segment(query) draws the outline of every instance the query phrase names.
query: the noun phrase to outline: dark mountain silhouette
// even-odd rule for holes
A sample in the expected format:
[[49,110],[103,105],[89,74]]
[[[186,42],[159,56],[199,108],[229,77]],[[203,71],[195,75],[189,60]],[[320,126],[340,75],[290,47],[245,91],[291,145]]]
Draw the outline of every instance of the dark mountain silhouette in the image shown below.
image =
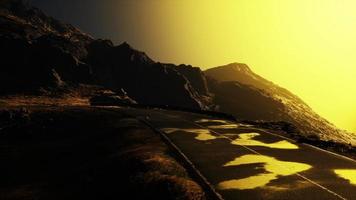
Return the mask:
[[229,112],[241,119],[273,121],[285,121],[296,125],[303,134],[311,136],[317,136],[322,139],[327,140],[332,139],[347,142],[352,141],[353,135],[344,131],[339,129],[316,113],[305,103],[298,97],[287,90],[265,79],[251,71],[247,64],[236,63],[226,65],[206,70],[205,73],[211,79],[217,80],[210,86],[211,91],[216,94],[215,103],[219,105],[221,111]]
[[128,95],[139,103],[153,105],[168,105],[178,107],[185,107],[197,109],[206,109],[205,105],[199,100],[200,96],[185,77],[173,68],[153,61],[145,53],[135,50],[126,43],[116,46],[106,40],[96,40],[71,25],[65,24],[46,15],[38,9],[29,7],[20,1],[4,1],[0,10],[0,40],[1,44],[0,51],[3,57],[0,73],[0,93],[4,94],[35,91],[41,88],[49,89],[80,84],[98,84],[119,92],[124,89]]
[[186,78],[172,68],[160,63],[157,63],[152,60],[144,53],[133,49],[129,44],[125,43],[115,47],[110,41],[97,40],[91,43],[88,48],[88,56],[86,62],[92,66],[94,77],[98,84],[103,85],[114,90],[124,88],[129,95],[139,103],[154,105],[166,105],[199,109],[203,109],[204,105],[199,100],[199,95],[194,89]]
[[93,103],[101,100],[118,102],[121,98],[127,102],[135,102],[148,105],[164,105],[194,109],[208,109],[230,113],[243,120],[284,121],[292,123],[299,128],[302,133],[319,137],[326,140],[331,139],[346,142],[350,141],[351,135],[340,130],[318,115],[299,98],[287,90],[276,85],[252,72],[247,65],[236,63],[207,70],[203,73],[200,68],[186,65],[163,64],[150,59],[146,54],[133,48],[126,43],[116,46],[111,41],[96,39],[72,26],[61,22],[48,16],[38,9],[33,8],[19,0],[2,0],[0,4],[0,54],[2,55],[0,71],[0,94],[3,95],[24,93],[29,94],[38,94],[37,90],[58,91],[67,91],[62,88],[75,88],[79,85],[92,85],[103,87],[114,92],[107,97],[104,95],[99,98],[93,98]]

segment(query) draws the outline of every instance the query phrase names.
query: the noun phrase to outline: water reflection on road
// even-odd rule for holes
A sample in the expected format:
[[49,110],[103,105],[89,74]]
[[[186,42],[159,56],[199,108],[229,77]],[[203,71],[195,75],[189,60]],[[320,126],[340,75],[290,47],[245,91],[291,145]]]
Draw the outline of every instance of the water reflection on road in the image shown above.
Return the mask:
[[209,140],[213,140],[219,137],[214,136],[208,129],[188,129],[170,128],[164,128],[160,130],[168,134],[176,132],[181,131],[189,133],[192,133],[198,135],[195,138],[195,139],[203,141]]
[[231,143],[236,145],[251,146],[260,146],[278,149],[297,149],[300,148],[296,145],[286,140],[282,140],[277,142],[271,143],[266,143],[253,139],[261,134],[257,133],[243,133],[238,135],[238,136],[240,136]]
[[224,181],[218,184],[218,189],[222,190],[235,189],[243,190],[248,189],[253,189],[265,186],[273,180],[277,179],[281,176],[287,176],[295,174],[309,169],[313,166],[306,164],[302,163],[294,162],[281,161],[269,156],[250,154],[252,155],[246,155],[236,158],[236,159],[225,164],[224,167],[235,166],[239,166],[249,164],[262,164],[265,172],[261,173],[248,177],[240,179],[235,179]]
[[340,177],[349,181],[351,184],[356,185],[356,170],[354,169],[337,169],[333,171]]
[[[305,160],[302,156],[310,152],[318,156],[317,152],[310,150],[304,146],[291,141],[288,139],[269,134],[267,130],[255,128],[251,125],[239,124],[224,120],[206,119],[197,120],[193,119],[192,122],[201,123],[191,126],[191,120],[188,125],[184,124],[186,128],[170,128],[166,128],[160,129],[165,133],[174,135],[173,140],[180,142],[183,147],[188,146],[188,150],[191,150],[191,145],[198,142],[191,141],[191,136],[198,140],[203,141],[219,139],[219,140],[211,142],[198,143],[198,147],[205,148],[202,145],[208,144],[214,147],[210,157],[203,158],[203,167],[208,166],[215,170],[210,173],[223,172],[222,175],[212,181],[218,190],[228,190],[221,193],[246,193],[255,192],[253,190],[274,193],[278,191],[289,193],[290,192],[285,190],[298,190],[302,191],[308,187],[323,187],[324,180],[312,176],[320,171],[324,177],[326,173],[328,177],[333,172],[327,184],[331,182],[336,185],[340,183],[349,187],[354,187],[345,183],[347,181],[351,184],[356,186],[356,169],[347,169],[347,167],[336,169],[329,166],[325,170],[318,160],[314,162],[308,155]],[[322,186],[316,185],[306,176],[311,174],[312,178],[316,179],[316,183]],[[213,160],[218,155],[214,152],[220,150],[221,147],[221,152],[219,152],[219,159]],[[233,148],[238,150],[235,155]],[[227,156],[220,156],[227,152]],[[204,155],[198,154],[199,158]],[[212,160],[206,163],[207,159]]]

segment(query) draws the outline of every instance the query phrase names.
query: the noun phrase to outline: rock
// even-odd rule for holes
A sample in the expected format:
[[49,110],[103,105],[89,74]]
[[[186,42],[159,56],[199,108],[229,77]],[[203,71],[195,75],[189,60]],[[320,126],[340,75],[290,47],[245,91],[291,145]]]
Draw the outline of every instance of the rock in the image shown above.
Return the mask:
[[128,105],[137,104],[137,102],[129,97],[126,92],[122,89],[120,94],[114,93],[103,93],[98,95],[91,98],[90,99],[90,104],[96,106],[119,106]]

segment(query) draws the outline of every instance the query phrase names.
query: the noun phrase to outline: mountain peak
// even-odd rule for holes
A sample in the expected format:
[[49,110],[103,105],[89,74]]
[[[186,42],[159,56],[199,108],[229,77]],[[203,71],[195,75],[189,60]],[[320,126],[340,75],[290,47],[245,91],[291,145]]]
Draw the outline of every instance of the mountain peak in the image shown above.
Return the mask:
[[218,67],[222,69],[225,68],[227,71],[228,69],[240,71],[251,72],[251,71],[247,64],[235,62],[233,63],[228,64],[226,65]]
[[132,46],[125,41],[121,44],[117,46],[125,49],[133,49]]
[[238,82],[244,84],[253,86],[260,89],[266,89],[270,87],[272,83],[266,80],[253,72],[247,65],[243,63],[239,63],[235,62],[236,63],[231,63],[226,65],[213,68],[209,69],[204,72],[207,76],[221,82],[228,81]]
[[211,68],[205,71],[205,74],[219,81],[236,81],[249,82],[253,81],[257,78],[255,75],[247,65],[243,63],[239,63],[236,62],[213,68]]

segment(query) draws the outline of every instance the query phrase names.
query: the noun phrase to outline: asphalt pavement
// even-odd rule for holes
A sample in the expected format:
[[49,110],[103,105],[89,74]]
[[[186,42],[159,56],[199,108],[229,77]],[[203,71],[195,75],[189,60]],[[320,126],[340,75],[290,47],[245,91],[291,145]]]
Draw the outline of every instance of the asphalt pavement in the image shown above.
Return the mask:
[[336,199],[356,199],[356,161],[306,144],[299,143],[266,130],[260,129],[248,124],[242,124],[218,118],[198,114],[176,111],[169,111],[158,109],[149,109],[121,108],[120,111],[149,122],[155,129],[159,130],[169,138],[191,162],[195,167],[214,188],[223,199],[244,199],[253,200],[257,199],[284,200],[314,200],[319,199],[323,200]]

